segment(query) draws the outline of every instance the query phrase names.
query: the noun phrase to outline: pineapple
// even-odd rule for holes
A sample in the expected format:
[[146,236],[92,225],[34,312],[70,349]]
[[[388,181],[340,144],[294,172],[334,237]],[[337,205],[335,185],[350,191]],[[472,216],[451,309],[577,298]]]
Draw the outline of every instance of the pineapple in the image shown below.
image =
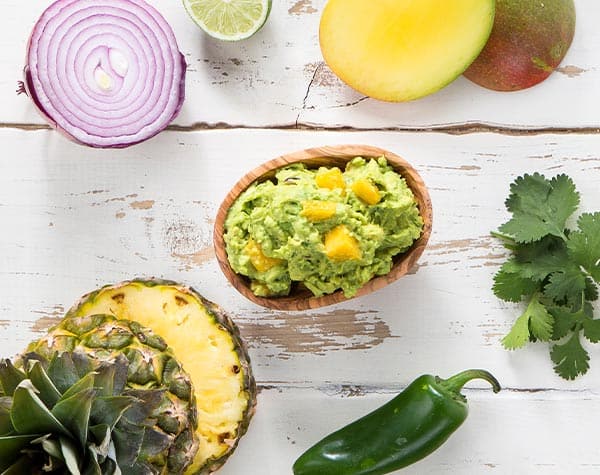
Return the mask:
[[[9,359],[0,361],[0,473],[10,475],[51,473],[76,475],[81,473],[103,475],[132,474],[180,474],[191,461],[197,447],[191,438],[196,415],[186,402],[181,403],[178,397],[161,387],[133,389],[128,385],[128,374],[135,370],[125,354],[117,353],[105,360],[83,352],[54,352],[50,358],[38,353],[28,353],[21,357],[16,368]],[[163,355],[162,359],[171,374],[165,378],[190,395],[190,380],[166,348],[148,351]],[[177,416],[176,424],[182,429],[177,437],[169,431],[177,403],[182,410]],[[126,329],[120,334],[126,339]],[[126,324],[118,322],[124,329]]]
[[189,374],[194,385],[198,412],[198,427],[199,449],[192,465],[185,473],[191,475],[211,473],[218,469],[235,449],[241,436],[246,432],[256,404],[256,386],[251,370],[249,356],[235,323],[214,304],[206,300],[192,289],[169,281],[148,281],[136,280],[102,288],[83,297],[80,302],[67,312],[65,319],[75,323],[77,318],[91,314],[106,313],[120,318],[137,321],[165,338]]
[[183,473],[185,468],[190,465],[198,449],[198,440],[195,434],[197,423],[197,410],[190,376],[186,374],[163,339],[135,321],[120,320],[109,314],[94,314],[64,320],[50,330],[46,336],[28,346],[27,351],[37,353],[50,360],[55,352],[83,352],[100,361],[113,361],[121,355],[125,356],[129,362],[127,384],[130,389],[137,390],[157,389],[166,390],[159,406],[160,413],[153,413],[159,428],[172,440],[170,452],[162,457],[168,465],[168,470],[160,473]]

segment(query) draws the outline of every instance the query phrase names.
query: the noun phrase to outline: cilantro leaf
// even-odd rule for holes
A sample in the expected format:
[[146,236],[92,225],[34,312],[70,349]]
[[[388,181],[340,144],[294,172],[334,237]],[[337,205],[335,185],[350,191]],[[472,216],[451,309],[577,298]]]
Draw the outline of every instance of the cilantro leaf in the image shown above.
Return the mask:
[[568,249],[572,259],[589,273],[595,281],[600,283],[600,212],[594,213],[585,213],[580,216],[578,220],[578,231],[570,233],[568,241]]
[[529,317],[524,312],[515,322],[510,331],[501,341],[505,349],[510,350],[515,350],[524,347],[530,338],[529,325]]
[[520,213],[515,213],[511,219],[506,223],[500,226],[499,230],[503,233],[513,236],[516,241],[520,243],[528,243],[539,240],[549,233],[545,226],[544,221],[537,217]]
[[592,343],[598,343],[600,340],[600,320],[596,319],[586,319],[583,323],[584,336]]
[[511,350],[522,348],[532,338],[537,340],[548,341],[551,339],[553,331],[553,316],[549,313],[544,305],[540,302],[538,294],[534,294],[524,313],[517,319],[510,332],[502,339],[502,343],[505,348]]
[[500,298],[512,302],[518,302],[525,298],[530,298],[526,310],[518,317],[510,331],[502,340],[503,346],[509,350],[524,347],[528,341],[561,341],[551,347],[550,355],[556,372],[565,379],[572,379],[588,371],[589,354],[581,343],[581,334],[592,343],[600,343],[600,319],[594,319],[594,308],[590,302],[599,299],[600,269],[600,213],[584,213],[578,218],[576,231],[566,228],[566,222],[579,206],[580,197],[572,180],[564,174],[549,179],[538,173],[517,178],[511,185],[509,196],[504,204],[512,214],[511,219],[499,227],[499,232],[493,233],[512,254],[494,276],[493,292]]
[[564,303],[571,305],[576,305],[581,302],[582,294],[586,288],[586,282],[585,277],[579,268],[571,265],[561,271],[552,273],[549,278],[549,282],[544,288],[544,295],[552,299],[557,302]]
[[526,244],[521,244],[515,251],[515,256],[519,271],[522,277],[528,277],[540,281],[545,280],[548,276],[554,272],[559,271],[571,263],[566,244],[562,239],[551,236],[547,236],[538,241]]
[[586,321],[593,319],[593,306],[588,302],[584,302],[583,307],[580,307],[575,313],[570,307],[551,307],[549,310],[553,316],[554,320],[552,340],[559,340],[568,335],[569,332],[574,330],[577,324],[585,324]]
[[557,344],[553,346],[550,352],[551,359],[555,364],[555,372],[565,379],[571,380],[576,378],[579,375],[585,374],[589,368],[589,354],[582,346],[580,340],[579,331],[573,333],[571,337],[563,344]]
[[549,341],[552,335],[553,321],[553,316],[548,311],[544,305],[540,302],[538,296],[534,295],[526,311],[529,315],[530,328],[532,336],[541,341]]
[[494,281],[493,290],[496,296],[506,301],[515,302],[520,302],[523,296],[530,295],[539,289],[539,285],[536,281],[526,278],[514,273],[513,274],[502,268],[510,266],[503,266],[496,274],[494,277]]
[[593,301],[597,300],[599,296],[597,287],[596,286],[592,279],[588,277],[586,277],[585,298],[585,299],[589,301]]
[[551,179],[551,183],[552,191],[548,197],[548,205],[555,217],[555,221],[559,226],[561,230],[564,230],[566,221],[577,209],[580,203],[580,196],[576,189],[575,185],[572,179],[564,174],[560,174]]
[[577,322],[574,315],[571,310],[565,307],[553,307],[549,310],[554,319],[552,338],[552,340],[559,340],[567,336],[570,331],[572,331]]
[[513,236],[518,243],[527,243],[539,240],[548,234],[563,238],[566,219],[575,211],[579,203],[579,195],[572,180],[565,175],[560,175],[551,180],[546,179],[543,175],[536,173],[532,175],[525,175],[516,179],[510,188],[511,192],[505,203],[508,210],[513,213],[513,217],[499,228],[501,232]]

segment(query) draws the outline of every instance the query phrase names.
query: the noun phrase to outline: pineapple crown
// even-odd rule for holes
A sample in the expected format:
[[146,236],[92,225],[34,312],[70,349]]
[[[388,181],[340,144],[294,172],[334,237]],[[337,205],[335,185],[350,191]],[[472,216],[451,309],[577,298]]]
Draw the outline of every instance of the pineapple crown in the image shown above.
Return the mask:
[[109,362],[96,360],[90,356],[79,352],[56,353],[49,359],[34,352],[23,356],[16,366],[8,359],[0,361],[0,474],[8,475],[52,473],[64,475],[119,475],[123,473],[134,475],[161,473],[146,461],[163,452],[172,441],[165,434],[153,429],[154,422],[150,416],[161,402],[163,390],[135,390],[126,388],[129,360],[121,354]]

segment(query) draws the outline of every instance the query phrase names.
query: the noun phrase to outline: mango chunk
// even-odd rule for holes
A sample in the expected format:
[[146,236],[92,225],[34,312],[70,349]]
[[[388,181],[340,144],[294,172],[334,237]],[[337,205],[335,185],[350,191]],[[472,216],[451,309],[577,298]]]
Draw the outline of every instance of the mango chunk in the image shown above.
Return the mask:
[[334,167],[330,169],[319,169],[315,177],[316,185],[321,188],[334,189],[345,189],[345,183],[343,178],[342,171],[338,167]]
[[300,214],[308,219],[309,221],[314,222],[326,220],[330,218],[336,214],[337,205],[335,202],[325,201],[316,201],[311,200],[303,202],[303,208]]
[[251,263],[255,268],[259,272],[265,272],[278,265],[284,262],[283,260],[275,258],[270,257],[265,255],[259,243],[258,243],[252,239],[250,239],[247,244],[244,248],[244,252],[249,258]]
[[326,234],[324,243],[325,247],[325,252],[328,258],[334,261],[343,261],[347,260],[360,259],[362,255],[358,241],[351,235],[349,230],[343,225],[339,225]]
[[381,198],[381,195],[378,188],[372,183],[367,179],[362,178],[355,181],[352,185],[352,191],[363,201],[369,205],[374,205],[380,202]]

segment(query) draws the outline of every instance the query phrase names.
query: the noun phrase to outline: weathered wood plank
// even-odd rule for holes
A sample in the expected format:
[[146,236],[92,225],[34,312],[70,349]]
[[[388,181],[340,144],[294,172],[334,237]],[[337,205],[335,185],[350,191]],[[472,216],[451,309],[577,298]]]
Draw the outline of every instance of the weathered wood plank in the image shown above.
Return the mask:
[[[324,383],[367,385],[404,384],[416,373],[435,371],[445,374],[476,365],[494,370],[505,385],[518,388],[598,389],[600,365],[598,349],[593,347],[591,374],[570,384],[554,376],[545,344],[512,354],[502,349],[498,341],[516,318],[519,306],[501,303],[491,292],[492,277],[506,254],[498,242],[488,236],[508,215],[502,207],[510,183],[518,174],[537,171],[550,175],[566,173],[573,177],[582,195],[582,210],[597,210],[600,196],[597,184],[600,173],[600,136],[587,135],[512,137],[489,134],[458,136],[433,133],[352,133],[231,130],[184,133],[169,132],[139,147],[118,151],[91,150],[69,143],[51,131],[32,132],[0,130],[0,138],[6,151],[0,162],[0,355],[15,354],[56,319],[82,294],[103,284],[140,276],[155,276],[185,281],[230,311],[248,339],[258,379],[264,383]],[[248,170],[283,153],[316,145],[364,142],[397,152],[414,165],[430,188],[434,210],[434,233],[417,269],[394,284],[367,297],[317,311],[287,314],[258,308],[243,298],[225,281],[212,252],[212,223],[217,208],[229,188]]]
[[[247,41],[230,44],[209,39],[189,19],[180,1],[151,0],[172,25],[188,63],[187,98],[183,111],[175,123],[181,126],[200,124],[225,124],[243,126],[288,126],[305,125],[322,127],[399,128],[443,127],[472,123],[529,128],[552,127],[600,127],[596,110],[600,100],[600,60],[596,53],[600,47],[600,32],[595,23],[600,14],[600,4],[592,0],[577,0],[578,26],[575,41],[560,71],[543,84],[527,91],[505,94],[487,91],[461,79],[439,93],[419,101],[403,104],[389,104],[365,98],[341,83],[323,63],[318,43],[319,17],[326,0],[278,0],[274,2],[271,17],[263,30]],[[16,82],[20,79],[28,36],[38,17],[51,0],[40,0],[24,9],[21,0],[4,0],[0,5],[0,12],[5,30],[0,42],[0,98],[4,107],[0,111],[0,123],[25,124],[43,124],[24,96],[15,95]]]

